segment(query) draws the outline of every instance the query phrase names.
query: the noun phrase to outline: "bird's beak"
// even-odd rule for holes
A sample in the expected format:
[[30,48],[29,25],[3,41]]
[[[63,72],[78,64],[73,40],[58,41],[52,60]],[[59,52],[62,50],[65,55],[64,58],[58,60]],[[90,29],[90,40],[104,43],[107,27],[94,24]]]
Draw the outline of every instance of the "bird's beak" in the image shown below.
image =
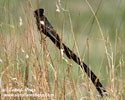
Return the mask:
[[35,18],[36,16],[35,11],[33,14]]

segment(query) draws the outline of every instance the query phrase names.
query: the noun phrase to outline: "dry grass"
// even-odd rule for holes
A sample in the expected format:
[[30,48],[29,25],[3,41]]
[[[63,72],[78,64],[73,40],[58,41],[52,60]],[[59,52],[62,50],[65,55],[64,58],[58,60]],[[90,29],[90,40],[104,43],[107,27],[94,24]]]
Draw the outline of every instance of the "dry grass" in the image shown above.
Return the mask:
[[[0,85],[1,90],[0,95],[1,100],[14,100],[12,99],[21,100],[78,100],[94,100],[94,99],[98,100],[102,99],[97,92],[95,88],[82,69],[81,69],[72,61],[67,59],[65,55],[62,56],[60,51],[52,44],[50,40],[43,35],[41,36],[39,32],[37,31],[35,23],[35,18],[33,17],[32,10],[28,8],[28,15],[26,12],[26,7],[21,4],[21,11],[23,14],[23,25],[19,24],[14,22],[16,21],[11,22],[11,20],[7,13],[7,8],[3,8],[3,14],[5,15],[5,19],[9,19],[7,24],[1,21],[0,26]],[[71,49],[78,54],[83,60],[85,60],[88,65],[93,66],[90,61],[91,51],[93,56],[94,54],[94,59],[96,59],[95,55],[98,56],[100,54],[95,54],[96,50],[98,51],[99,47],[104,48],[104,50],[100,49],[102,55],[99,61],[99,66],[93,65],[97,67],[94,71],[99,78],[106,89],[108,93],[108,96],[104,96],[104,100],[125,100],[125,82],[124,73],[125,69],[124,46],[123,41],[118,35],[117,28],[114,34],[115,34],[115,42],[112,42],[109,36],[104,35],[105,33],[102,28],[99,20],[94,11],[92,7],[87,0],[85,0],[88,7],[92,13],[95,19],[96,25],[99,29],[98,33],[100,34],[98,38],[90,37],[86,38],[81,38],[81,35],[76,35],[72,25],[72,18],[68,12],[68,19],[63,19],[62,31],[57,28],[57,31],[61,34],[62,41],[67,41],[66,44],[74,47]],[[62,34],[60,33],[65,33],[64,27],[64,23],[68,20],[70,22],[69,26],[71,30],[71,38],[67,38],[66,34]],[[14,95],[19,94],[26,95],[29,94],[33,96],[5,96],[5,94],[12,94]],[[96,38],[96,49],[91,47],[91,45]],[[84,39],[85,43],[84,47],[77,45],[79,44],[83,44],[83,39]],[[34,94],[39,94],[42,96],[37,96],[33,97]],[[88,25],[87,23],[83,30],[85,30]],[[56,22],[61,23],[58,18]],[[63,13],[64,17],[67,12]],[[80,52],[83,52],[82,57],[80,53]],[[11,18],[14,16],[10,14]],[[18,15],[16,17],[20,18]],[[20,20],[15,20],[18,22]],[[68,42],[71,40],[73,42]],[[57,15],[59,18],[58,14]],[[42,36],[42,41],[41,39]]]

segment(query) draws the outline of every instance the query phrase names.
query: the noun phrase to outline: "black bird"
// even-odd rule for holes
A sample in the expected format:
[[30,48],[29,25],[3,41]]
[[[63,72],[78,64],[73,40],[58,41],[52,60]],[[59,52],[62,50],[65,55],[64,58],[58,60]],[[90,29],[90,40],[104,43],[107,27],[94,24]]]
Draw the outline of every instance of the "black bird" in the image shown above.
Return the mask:
[[52,25],[51,25],[47,19],[43,14],[45,10],[44,9],[40,9],[35,11],[34,10],[35,14],[34,16],[36,17],[38,29],[40,30],[40,25],[41,27],[41,29],[45,29],[45,26],[49,27],[47,28],[52,28],[53,29]]
[[54,30],[52,26],[44,15],[44,9],[38,9],[34,11],[35,14],[34,15],[36,18],[37,22],[37,26],[40,31],[41,32],[42,32],[51,39],[51,40],[58,48],[63,50],[63,54],[64,52],[68,58],[73,60],[79,65],[80,65],[81,68],[84,69],[84,70],[95,86],[100,95],[103,97],[103,94],[107,92],[106,91],[102,84],[100,82],[98,78],[97,77],[84,62],[82,62],[80,58],[63,43],[62,43],[60,38],[56,31]]

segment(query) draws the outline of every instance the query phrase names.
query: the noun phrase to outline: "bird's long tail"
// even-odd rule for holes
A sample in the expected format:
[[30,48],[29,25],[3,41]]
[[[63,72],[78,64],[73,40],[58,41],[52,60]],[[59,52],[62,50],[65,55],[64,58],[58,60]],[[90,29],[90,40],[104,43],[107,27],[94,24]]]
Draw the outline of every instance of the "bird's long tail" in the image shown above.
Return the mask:
[[84,70],[88,76],[91,80],[94,85],[101,96],[103,97],[103,94],[107,92],[106,91],[105,89],[97,77],[90,69],[85,63],[81,61],[79,57],[74,53],[63,43],[61,41],[58,34],[57,34],[55,30],[45,26],[45,30],[42,30],[43,33],[48,36],[51,40],[59,49],[63,49],[63,51],[66,55],[68,58],[73,60],[79,65],[80,65],[81,68],[84,69]]

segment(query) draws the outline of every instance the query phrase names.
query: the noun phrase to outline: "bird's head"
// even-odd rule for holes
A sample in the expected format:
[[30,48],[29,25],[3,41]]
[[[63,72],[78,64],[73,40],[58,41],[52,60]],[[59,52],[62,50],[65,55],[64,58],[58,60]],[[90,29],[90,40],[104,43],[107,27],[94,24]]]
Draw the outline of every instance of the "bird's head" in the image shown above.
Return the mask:
[[34,16],[36,17],[41,16],[39,17],[43,16],[44,12],[44,9],[40,8],[42,9],[38,9],[34,11]]

